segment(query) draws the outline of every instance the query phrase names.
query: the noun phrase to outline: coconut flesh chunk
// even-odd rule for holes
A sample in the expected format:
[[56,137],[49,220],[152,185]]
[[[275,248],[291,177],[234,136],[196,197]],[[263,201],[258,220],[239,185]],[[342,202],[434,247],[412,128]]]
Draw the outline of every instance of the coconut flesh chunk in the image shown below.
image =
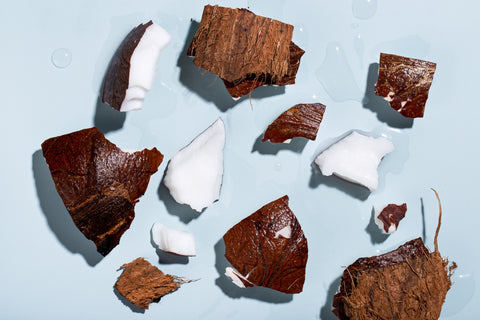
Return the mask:
[[243,281],[245,281],[249,283],[251,283],[247,278],[242,275],[235,269],[231,267],[226,267],[225,271],[225,275],[232,280],[232,282],[236,285],[241,288],[246,288]]
[[175,229],[169,228],[158,222],[153,224],[151,231],[152,233],[152,238],[154,242],[160,250],[167,252],[172,253],[183,256],[196,256],[194,237],[192,233],[182,231]]
[[130,60],[129,79],[128,87],[125,94],[125,97],[121,105],[120,110],[122,112],[141,109],[143,106],[143,102],[147,91],[151,90],[154,80],[156,67],[161,53],[171,40],[170,35],[161,26],[152,23],[145,31],[133,53]]
[[225,127],[221,117],[208,128],[198,136],[188,145],[181,150],[170,160],[164,180],[164,184],[169,190],[173,198],[180,204],[187,204],[193,209],[199,212],[210,205],[215,201],[219,199],[223,173],[223,151],[225,143]]
[[314,161],[320,169],[323,175],[328,176],[333,174],[345,180],[365,186],[371,191],[375,191],[378,186],[378,174],[377,169],[380,162],[383,157],[394,150],[392,142],[383,137],[375,138],[364,135],[354,131],[352,133],[323,151]]

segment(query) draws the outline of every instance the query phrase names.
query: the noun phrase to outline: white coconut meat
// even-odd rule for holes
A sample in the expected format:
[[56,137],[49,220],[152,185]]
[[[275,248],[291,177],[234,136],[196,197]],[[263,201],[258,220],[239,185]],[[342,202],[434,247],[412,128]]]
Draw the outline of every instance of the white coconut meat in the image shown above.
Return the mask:
[[147,91],[151,89],[153,85],[155,74],[155,70],[161,53],[171,40],[170,34],[157,24],[153,24],[146,28],[146,29],[137,46],[134,50],[130,60],[129,81],[125,96],[120,108],[122,112],[141,109],[143,106],[143,102]]
[[231,267],[226,267],[225,271],[225,275],[232,280],[232,282],[236,285],[241,288],[246,288],[245,284],[244,286],[244,281],[250,283],[251,285],[251,283],[247,278],[248,278],[248,274],[247,277],[245,277],[241,274],[235,269]]
[[195,256],[196,254],[194,237],[192,233],[182,231],[175,229],[169,228],[158,222],[156,222],[152,227],[151,231],[153,240],[160,250],[172,253],[183,256]]
[[173,198],[180,204],[186,204],[196,211],[200,212],[205,208],[211,205],[214,201],[219,200],[223,174],[223,151],[225,143],[225,128],[224,123],[220,117],[219,119],[197,137],[187,146],[181,150],[170,160],[164,180],[164,184],[169,190]]
[[383,137],[376,138],[367,136],[354,131],[352,133],[323,151],[314,161],[320,169],[323,175],[328,176],[333,174],[345,180],[365,186],[371,191],[375,191],[378,186],[378,174],[377,169],[380,162],[383,157],[394,150],[392,142]]

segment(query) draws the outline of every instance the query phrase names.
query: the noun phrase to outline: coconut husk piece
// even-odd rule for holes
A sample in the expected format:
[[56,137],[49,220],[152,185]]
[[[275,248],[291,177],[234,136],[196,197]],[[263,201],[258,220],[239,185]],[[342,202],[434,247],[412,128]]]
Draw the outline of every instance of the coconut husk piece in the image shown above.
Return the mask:
[[409,319],[416,320],[420,319],[425,320],[438,319],[447,293],[451,286],[451,276],[456,265],[454,262],[450,264],[448,260],[442,258],[439,252],[437,239],[441,223],[441,206],[439,201],[440,209],[438,225],[435,236],[435,251],[431,252],[427,249],[420,238],[409,241],[395,250],[378,256],[359,259],[345,269],[342,277],[339,291],[333,298],[333,312],[339,319],[400,320]]
[[164,156],[155,148],[150,150],[146,149],[132,153],[124,152],[106,139],[102,133],[96,128],[89,128],[46,140],[42,145],[42,151],[48,165],[57,190],[63,201],[75,224],[84,235],[95,243],[98,252],[105,256],[118,244],[122,235],[129,227],[135,215],[134,206],[145,192],[151,175],[156,172]]
[[286,293],[298,293],[302,291],[305,278],[305,269],[308,257],[308,245],[300,224],[288,205],[289,197],[285,196],[267,204],[229,229],[223,237],[226,249],[225,257],[242,277],[240,278],[246,288],[256,285],[269,288]]
[[153,266],[143,258],[140,257],[127,264],[125,264],[120,267],[123,271],[114,286],[116,290],[138,308],[145,309],[149,308],[150,303],[160,301],[161,297],[179,289],[181,285],[190,281],[177,276],[166,274],[157,268]]
[[325,111],[325,105],[318,103],[313,103],[311,104],[298,104],[284,112],[270,124],[264,134],[262,142],[269,140],[273,143],[280,143],[295,137],[304,137],[311,140],[315,140],[321,122]]
[[389,102],[391,107],[406,117],[412,118],[423,117],[425,106],[433,79],[433,76],[436,69],[436,64],[432,62],[389,54],[380,53],[379,74],[377,82],[375,85],[375,94],[383,97]]
[[259,86],[268,85],[281,85],[294,84],[301,57],[305,52],[292,42],[293,26],[276,20],[256,15],[247,9],[233,9],[224,7],[207,5],[204,9],[199,28],[190,45],[187,52],[187,56],[194,56],[193,64],[217,75],[223,80],[228,91],[233,98],[237,98],[249,93]]

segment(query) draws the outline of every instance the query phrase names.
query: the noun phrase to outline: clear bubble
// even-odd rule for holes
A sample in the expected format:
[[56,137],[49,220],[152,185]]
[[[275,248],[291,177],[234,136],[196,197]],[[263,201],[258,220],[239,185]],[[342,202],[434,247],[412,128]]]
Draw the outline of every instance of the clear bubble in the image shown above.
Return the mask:
[[316,76],[317,78],[323,86],[328,95],[336,102],[341,102],[350,100],[361,101],[362,97],[362,93],[356,82],[352,71],[348,63],[343,49],[339,43],[330,43],[327,47],[327,51],[325,59],[323,63],[316,71]]
[[64,48],[61,48],[57,49],[52,53],[51,58],[52,63],[55,67],[63,69],[69,66],[72,60],[72,54],[69,49]]
[[377,8],[377,0],[353,0],[352,7],[352,11],[354,16],[359,19],[363,19],[365,20],[370,18],[374,16],[376,12]]

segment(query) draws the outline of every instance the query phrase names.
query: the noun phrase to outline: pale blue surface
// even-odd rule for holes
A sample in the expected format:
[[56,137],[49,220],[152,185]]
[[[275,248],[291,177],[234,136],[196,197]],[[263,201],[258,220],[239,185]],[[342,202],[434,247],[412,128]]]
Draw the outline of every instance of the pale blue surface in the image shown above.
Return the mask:
[[[1,200],[0,249],[2,253],[0,319],[333,319],[329,305],[343,268],[359,257],[382,253],[426,232],[426,244],[432,248],[438,209],[431,186],[439,191],[445,212],[439,242],[441,252],[459,264],[441,319],[476,319],[480,313],[479,295],[478,202],[478,121],[480,114],[477,98],[480,69],[478,61],[479,13],[480,5],[477,1],[378,1],[374,15],[358,1],[257,1],[221,1],[224,6],[249,6],[253,12],[295,25],[293,41],[305,50],[295,85],[282,89],[258,89],[237,104],[228,97],[219,80],[196,69],[183,53],[192,19],[199,22],[205,1],[83,1],[71,2],[46,0],[42,1],[9,1],[0,11],[2,118],[3,156],[1,163]],[[103,129],[116,128],[106,136],[121,148],[136,149],[156,146],[166,157],[136,208],[136,218],[118,246],[100,262],[92,244],[75,228],[54,188],[39,147],[45,139],[96,125]],[[304,291],[292,297],[265,290],[235,290],[223,276],[223,250],[219,240],[231,226],[266,203],[288,193],[290,205],[302,225],[310,247]],[[221,199],[188,224],[182,221],[159,185],[169,158],[221,115],[226,124],[225,171]],[[163,26],[172,35],[172,42],[162,53],[153,89],[148,94],[142,111],[128,113],[125,118],[101,105],[97,106],[97,96],[106,67],[117,46],[131,28],[150,19]],[[398,149],[381,162],[379,190],[369,195],[363,189],[334,178],[312,177],[310,164],[317,152],[352,128],[390,136]],[[381,51],[437,62],[437,67],[424,118],[409,122],[397,117],[389,119],[388,107],[372,95],[372,83],[376,81],[375,66]],[[142,314],[134,313],[112,292],[119,266],[142,255],[165,272],[200,280],[184,286]],[[275,155],[256,140],[279,113],[296,103],[317,101],[328,107],[316,141],[308,141],[301,152],[281,150]],[[195,233],[198,257],[190,258],[188,264],[158,264],[158,255],[150,243],[150,226],[156,221]],[[373,204],[406,201],[409,210],[398,231],[382,243],[373,243],[367,229]],[[61,70],[52,64],[51,54],[60,47],[70,50],[72,62]],[[331,76],[318,76],[319,69],[339,73]],[[102,120],[112,116],[115,123],[110,125]],[[362,106],[366,89],[370,102]],[[335,57],[335,45],[344,53]],[[425,230],[422,221],[422,202],[425,214]],[[353,2],[357,8],[363,12],[352,12]]]

